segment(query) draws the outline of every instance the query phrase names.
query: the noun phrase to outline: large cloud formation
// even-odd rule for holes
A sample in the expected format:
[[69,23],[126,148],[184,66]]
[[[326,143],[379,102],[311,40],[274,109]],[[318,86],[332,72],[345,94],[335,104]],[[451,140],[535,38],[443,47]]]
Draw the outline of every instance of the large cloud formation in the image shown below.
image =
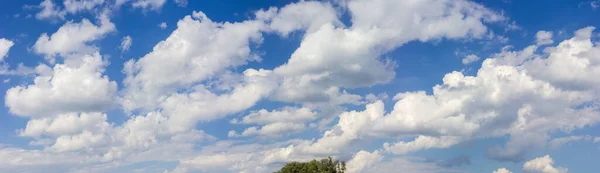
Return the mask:
[[[289,161],[303,161],[326,156],[349,159],[348,172],[394,172],[399,169],[416,172],[439,172],[442,168],[438,165],[402,156],[420,150],[449,148],[466,141],[509,136],[507,144],[488,148],[487,157],[495,160],[519,162],[531,157],[529,151],[568,139],[553,139],[550,133],[558,131],[567,133],[599,123],[600,80],[589,76],[600,76],[600,45],[592,41],[594,27],[586,27],[576,31],[573,37],[553,45],[552,32],[541,31],[536,34],[535,44],[516,50],[506,47],[484,60],[476,74],[471,76],[459,71],[448,72],[439,84],[432,87],[432,92],[413,91],[394,94],[392,108],[386,110],[386,102],[372,95],[364,96],[348,91],[388,83],[395,78],[397,62],[386,55],[409,42],[421,41],[486,39],[491,33],[489,25],[501,26],[509,21],[506,17],[477,3],[461,0],[398,1],[394,0],[340,0],[332,2],[303,1],[256,11],[253,18],[236,22],[213,21],[203,12],[195,11],[179,20],[176,29],[164,40],[156,44],[151,51],[140,58],[127,61],[123,69],[124,77],[121,88],[104,73],[109,61],[93,43],[117,30],[106,11],[98,13],[96,25],[87,19],[76,22],[68,21],[53,34],[42,34],[32,48],[33,52],[45,56],[53,68],[41,64],[32,82],[7,89],[5,103],[13,115],[30,118],[25,127],[16,131],[19,136],[31,139],[32,149],[0,146],[0,170],[18,172],[37,171],[31,167],[54,167],[55,172],[107,172],[123,166],[155,161],[177,163],[171,172],[269,172]],[[243,65],[260,60],[260,54],[253,49],[262,43],[264,33],[274,33],[286,39],[293,34],[302,34],[300,45],[283,64],[272,69],[253,69]],[[47,0],[41,3],[42,11],[36,16],[42,19],[52,16],[63,19],[66,15],[107,6],[114,8],[127,4],[144,9],[158,10],[166,0],[118,0],[114,3],[96,0],[84,1],[65,1],[61,8]],[[247,111],[241,118],[226,119],[233,126],[245,126],[240,130],[227,131],[227,139],[220,139],[202,130],[202,123],[222,119]],[[528,172],[565,173],[567,169],[554,167],[551,157],[544,156],[525,163],[523,170]],[[384,142],[373,151],[357,150],[362,142],[373,139]],[[292,136],[313,128],[322,130],[320,137],[309,139]],[[128,116],[121,124],[110,120],[110,112],[119,108]],[[0,62],[13,43],[2,38],[0,42]],[[259,102],[281,102],[278,108],[260,108]],[[131,44],[131,37],[125,37],[122,48],[124,52]],[[341,18],[347,14],[350,22],[345,24]],[[502,168],[493,172],[504,173],[511,172]],[[290,134],[292,138],[275,139]]]

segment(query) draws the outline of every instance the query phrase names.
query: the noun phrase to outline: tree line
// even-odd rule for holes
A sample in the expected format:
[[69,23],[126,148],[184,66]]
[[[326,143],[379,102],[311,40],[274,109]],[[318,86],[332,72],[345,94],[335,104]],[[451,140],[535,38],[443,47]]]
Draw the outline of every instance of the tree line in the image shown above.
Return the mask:
[[346,169],[346,164],[344,161],[334,160],[330,157],[318,161],[314,159],[308,162],[291,162],[287,163],[278,171],[273,173],[344,173]]

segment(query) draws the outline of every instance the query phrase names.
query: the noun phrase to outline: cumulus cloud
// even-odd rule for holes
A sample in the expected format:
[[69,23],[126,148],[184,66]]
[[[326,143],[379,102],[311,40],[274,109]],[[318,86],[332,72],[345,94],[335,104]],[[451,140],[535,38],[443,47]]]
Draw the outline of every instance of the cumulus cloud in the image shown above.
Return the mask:
[[497,170],[492,172],[495,173],[513,173],[505,168],[500,168]]
[[80,57],[81,65],[75,65],[57,64],[53,69],[52,74],[41,74],[35,77],[33,84],[26,86],[17,86],[9,89],[6,93],[6,105],[12,113],[21,116],[31,116],[35,117],[52,116],[58,113],[93,111],[103,111],[115,104],[114,98],[117,88],[116,82],[109,80],[107,76],[102,76],[106,63],[98,53]]
[[[287,102],[308,104],[323,103],[330,105],[346,104],[351,102],[335,102],[342,97],[355,96],[344,94],[337,94],[327,93],[333,89],[344,93],[344,88],[353,88],[366,87],[389,82],[395,75],[395,62],[380,56],[410,41],[416,40],[425,41],[440,39],[457,39],[471,37],[481,37],[486,34],[487,28],[484,23],[505,20],[502,16],[477,4],[463,1],[452,1],[447,3],[439,1],[422,1],[415,3],[408,3],[404,1],[381,1],[369,2],[358,0],[345,2],[348,12],[351,16],[352,26],[344,26],[340,24],[335,11],[329,4],[313,2],[301,2],[284,7],[280,10],[274,9],[257,13],[257,18],[270,21],[268,26],[284,35],[299,29],[306,28],[306,32],[299,47],[293,53],[287,63],[274,69],[275,74],[282,76],[283,83],[275,92],[272,99]],[[308,13],[297,13],[302,8],[311,8]],[[379,13],[371,13],[371,9],[378,9]],[[415,16],[419,16],[418,20],[411,18]],[[322,9],[318,13],[315,9]],[[317,15],[319,19],[312,19]],[[447,25],[452,23],[457,25]],[[298,23],[293,25],[289,23]],[[426,30],[422,28],[431,28]]]
[[279,110],[275,110],[269,111],[265,109],[260,110],[249,114],[245,116],[240,120],[234,118],[231,122],[235,124],[241,123],[246,124],[262,124],[260,125],[279,122],[306,122],[315,119],[317,114],[308,108],[284,107]]
[[55,21],[60,20],[64,20],[67,14],[75,14],[86,11],[94,11],[98,9],[102,6],[108,1],[104,0],[66,0],[62,1],[62,4],[55,4],[55,1],[51,0],[44,0],[39,4],[38,8],[41,8],[41,11],[36,14],[36,18],[42,20],[50,20]]
[[2,62],[7,55],[8,57],[8,53],[10,49],[14,44],[15,43],[10,40],[4,39],[5,38],[0,38],[0,62]]
[[357,152],[352,159],[348,161],[346,165],[348,173],[353,173],[368,172],[365,170],[368,170],[372,168],[377,164],[378,164],[382,161],[383,157],[383,156],[380,151],[375,151],[371,153],[366,151],[360,150],[362,151]]
[[132,6],[136,8],[141,8],[145,9],[158,10],[165,4],[166,0],[135,0],[132,2]]
[[461,141],[460,138],[454,137],[448,137],[446,136],[438,138],[431,137],[425,136],[420,136],[412,141],[408,142],[399,142],[394,144],[384,143],[384,149],[389,152],[396,154],[403,154],[411,152],[418,151],[431,148],[447,148],[451,146],[456,144]]
[[394,98],[397,102],[389,113],[385,114],[383,102],[369,103],[364,111],[351,111],[342,113],[337,124],[324,133],[323,137],[304,146],[299,146],[295,149],[302,152],[329,154],[334,153],[358,140],[369,136],[378,137],[385,136],[389,137],[410,135],[417,136],[413,141],[401,141],[396,144],[385,143],[384,148],[392,153],[403,154],[429,148],[448,148],[464,140],[470,140],[474,138],[485,138],[509,135],[510,139],[505,145],[491,148],[487,154],[492,159],[519,161],[528,155],[527,151],[544,146],[549,138],[548,131],[559,130],[566,132],[600,122],[600,116],[595,112],[597,105],[594,101],[598,92],[597,85],[592,85],[596,80],[585,77],[596,70],[597,65],[587,64],[570,68],[582,70],[569,73],[574,75],[545,75],[549,74],[561,74],[557,71],[563,70],[562,64],[573,64],[572,61],[595,61],[597,56],[593,56],[596,51],[589,38],[591,31],[589,27],[578,31],[575,37],[564,41],[545,55],[534,54],[536,46],[531,46],[519,51],[512,51],[505,49],[485,60],[475,76],[466,76],[460,72],[452,72],[445,75],[443,83],[434,87],[431,96],[423,91],[399,93]]
[[241,136],[249,136],[258,135],[266,137],[276,137],[285,134],[290,134],[302,132],[305,128],[305,123],[309,122],[317,118],[317,113],[308,108],[285,107],[279,110],[268,111],[264,109],[254,112],[244,117],[240,120],[234,119],[230,122],[233,124],[257,124],[263,126],[255,126],[247,128],[240,134],[238,134],[234,131],[230,132],[228,136],[232,137]]
[[[186,16],[177,23],[178,27],[167,39],[157,44],[152,51],[136,61],[132,60],[125,64],[125,69],[127,76],[124,81],[126,89],[123,106],[128,111],[140,108],[152,109],[159,105],[156,101],[159,97],[164,96],[178,89],[191,87],[196,83],[207,79],[224,71],[228,68],[242,65],[257,58],[251,52],[249,46],[252,41],[258,41],[261,37],[260,30],[263,26],[263,22],[253,21],[247,21],[239,23],[221,23],[213,22],[201,12],[194,12],[194,14]],[[198,96],[212,93],[203,91],[197,92]],[[183,97],[172,97],[174,99]]]
[[106,0],[66,0],[62,3],[64,4],[64,9],[66,12],[74,14],[81,11],[90,11],[95,8],[105,3]]
[[299,30],[306,30],[306,32],[313,32],[315,31],[325,24],[332,23],[336,25],[342,25],[338,18],[337,14],[333,7],[328,3],[313,1],[308,1],[306,2],[299,2],[286,5],[280,9],[273,7],[265,11],[258,11],[256,15],[258,19],[268,21],[267,30],[275,31],[284,36],[286,36],[292,32]]
[[98,25],[95,25],[87,19],[82,19],[80,23],[76,23],[69,21],[59,28],[56,32],[49,36],[47,33],[43,33],[34,44],[33,51],[36,53],[45,55],[48,60],[53,64],[55,56],[61,56],[66,57],[75,54],[89,54],[98,50],[98,48],[91,44],[91,42],[102,38],[107,34],[116,30],[114,24],[110,22],[107,16],[102,15],[99,19]]
[[[166,0],[118,0],[114,1],[114,6],[119,7],[120,7],[127,4],[131,4],[131,6],[135,8],[139,8],[143,10],[148,10],[159,11],[163,6],[166,2]],[[188,1],[176,0],[175,1],[178,5],[183,3],[181,2],[186,2]]]
[[558,168],[553,166],[554,162],[552,158],[548,155],[542,157],[538,157],[525,163],[523,166],[523,172],[526,173],[567,173],[569,169],[558,167]]
[[535,36],[536,40],[536,45],[541,45],[552,44],[553,42],[552,38],[553,34],[552,32],[546,31],[538,31]]
[[282,122],[276,122],[278,123],[273,123],[258,127],[259,126],[255,126],[247,128],[240,134],[235,133],[234,131],[229,133],[228,135],[229,137],[246,136],[253,136],[257,135],[263,137],[279,137],[282,135],[297,133],[301,132],[305,129],[305,125],[303,124],[286,123]]
[[39,137],[43,135],[50,136],[55,136],[77,134],[82,132],[85,130],[92,130],[89,128],[107,128],[109,123],[106,123],[107,118],[107,114],[95,113],[64,113],[66,114],[61,114],[54,117],[46,117],[37,119],[33,119],[28,122],[25,129],[21,131],[20,135],[23,136],[35,137]]
[[[124,63],[124,87],[117,98],[116,84],[103,74],[107,64],[92,42],[115,30],[108,18],[101,18],[97,26],[85,19],[78,23],[68,22],[52,35],[43,34],[33,47],[35,52],[49,57],[66,56],[65,62],[49,70],[36,70],[33,84],[16,86],[8,90],[5,102],[11,113],[32,118],[18,135],[33,138],[32,145],[41,145],[44,149],[32,150],[0,147],[0,156],[5,155],[0,168],[58,164],[86,172],[97,167],[111,168],[129,164],[151,161],[179,162],[174,172],[269,172],[289,161],[304,161],[329,155],[342,156],[356,143],[368,139],[386,140],[381,150],[356,152],[348,164],[349,172],[396,172],[400,169],[409,172],[439,172],[445,164],[411,160],[399,155],[435,148],[449,148],[466,140],[510,136],[508,143],[489,149],[488,156],[493,159],[517,161],[527,157],[528,151],[545,146],[551,137],[548,133],[558,131],[566,133],[597,123],[600,119],[597,113],[600,81],[588,76],[599,73],[598,46],[590,41],[593,26],[578,30],[573,38],[564,41],[541,54],[537,54],[537,44],[515,51],[507,48],[483,61],[480,69],[472,77],[456,71],[446,74],[439,85],[433,86],[432,92],[420,91],[401,92],[395,95],[393,107],[386,109],[381,96],[362,96],[346,91],[387,83],[395,77],[395,62],[384,57],[390,52],[411,41],[431,41],[443,39],[465,39],[482,38],[490,35],[486,24],[507,20],[502,16],[476,3],[465,1],[374,1],[350,0],[337,7],[325,2],[303,1],[280,8],[270,8],[256,13],[256,18],[238,22],[214,22],[202,12],[194,12],[178,21],[177,27],[169,37],[155,45],[151,53]],[[216,120],[251,108],[257,110],[230,122],[236,124],[253,125],[240,132],[230,131],[228,137],[251,136],[268,137],[296,133],[306,128],[308,123],[322,119],[339,120],[330,127],[325,120],[321,137],[314,139],[293,139],[286,141],[252,143],[248,141],[220,141],[196,128],[198,123]],[[275,32],[282,36],[297,32],[303,34],[300,45],[283,65],[270,69],[256,69],[244,67],[248,62],[261,60],[253,51],[253,44],[261,44],[263,32]],[[523,171],[567,171],[552,166],[553,162],[548,156],[525,163]],[[105,114],[115,103],[120,103],[129,118],[122,123],[113,125]],[[135,7],[157,10],[166,0],[117,0],[116,4],[130,3]],[[253,107],[259,102],[266,99],[295,105],[289,107],[262,109]],[[351,21],[348,25],[340,22],[341,11],[347,12]],[[342,106],[348,104],[362,105],[368,102],[361,111]],[[199,145],[206,141],[215,143]]]
[[186,7],[188,4],[188,0],[175,0],[175,2],[178,6],[182,7]]
[[472,63],[479,60],[480,58],[476,55],[472,54],[470,55],[469,55],[462,59],[462,63],[465,65]]
[[64,19],[64,18],[66,14],[65,12],[60,10],[60,7],[57,7],[52,0],[44,0],[39,4],[39,8],[43,9],[38,13],[36,14],[36,18],[39,19]]

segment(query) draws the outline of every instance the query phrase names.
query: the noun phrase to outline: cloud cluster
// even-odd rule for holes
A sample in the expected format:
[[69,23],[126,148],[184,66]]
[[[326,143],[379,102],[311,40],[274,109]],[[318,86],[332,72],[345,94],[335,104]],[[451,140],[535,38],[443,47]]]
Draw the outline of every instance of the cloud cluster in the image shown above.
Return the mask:
[[[40,20],[59,21],[65,20],[68,15],[76,15],[80,13],[90,13],[95,15],[108,12],[114,10],[118,10],[122,6],[130,4],[134,8],[138,8],[144,10],[150,10],[157,11],[161,9],[166,2],[166,0],[61,0],[62,3],[58,3],[54,0],[43,0],[38,6],[34,6],[41,10],[35,14],[35,17]],[[185,6],[182,4],[187,4],[187,1],[183,0],[175,0],[181,6]]]
[[[526,173],[567,173],[569,172],[567,168],[558,167],[554,167],[554,162],[552,158],[548,155],[543,156],[535,158],[524,163],[523,168],[523,172]],[[512,172],[504,168],[497,169],[499,170],[492,172],[495,173],[510,173]]]
[[[386,56],[406,43],[417,41],[424,42],[441,40],[484,39],[492,33],[487,26],[507,22],[506,17],[477,3],[460,0],[397,1],[393,0],[342,0],[333,2],[303,1],[256,11],[255,18],[236,22],[213,21],[203,12],[195,11],[179,20],[176,29],[164,40],[156,44],[150,52],[139,58],[126,61],[123,69],[124,77],[121,88],[104,73],[109,63],[93,43],[117,31],[108,14],[99,15],[96,24],[86,19],[76,22],[68,21],[53,34],[42,34],[31,49],[36,53],[45,56],[53,66],[40,65],[34,71],[33,83],[15,86],[7,90],[5,103],[12,114],[29,118],[27,125],[18,131],[19,136],[32,139],[29,145],[40,146],[36,150],[0,146],[0,166],[0,170],[24,171],[28,165],[59,165],[66,168],[62,171],[105,172],[121,166],[151,161],[179,162],[173,172],[269,172],[289,161],[303,161],[331,155],[349,159],[348,172],[395,172],[399,169],[416,172],[436,172],[455,164],[471,163],[468,157],[436,163],[404,157],[408,154],[424,150],[449,148],[465,141],[510,136],[506,145],[489,148],[487,156],[492,159],[507,161],[521,161],[529,157],[529,151],[548,145],[559,146],[570,141],[592,140],[591,135],[552,139],[550,132],[568,133],[600,122],[599,106],[600,80],[588,76],[600,76],[600,46],[591,40],[594,28],[588,27],[576,31],[573,37],[551,47],[553,33],[542,31],[536,33],[536,43],[518,51],[506,47],[484,60],[475,75],[470,76],[458,71],[447,73],[431,92],[415,91],[397,93],[393,98],[393,107],[387,109],[382,96],[356,94],[348,91],[388,83],[395,78],[397,62]],[[301,33],[301,43],[285,63],[272,69],[246,68],[245,64],[262,60],[254,48],[262,43],[264,33],[275,33],[284,38]],[[64,10],[49,0],[44,0],[38,18],[61,17],[82,11],[95,9],[108,2],[102,0],[64,1]],[[219,139],[198,129],[198,124],[225,118],[250,109],[255,109],[228,122],[232,125],[247,126],[243,131],[230,130],[227,135],[231,140]],[[567,173],[567,169],[554,167],[551,157],[544,156],[525,163],[523,170],[528,173]],[[316,138],[252,142],[239,139],[269,139],[302,132],[308,128],[318,128],[322,134]],[[166,0],[116,0],[114,6],[127,4],[144,9],[159,10]],[[362,141],[373,139],[384,141],[380,149],[370,152],[354,148]],[[112,123],[109,112],[116,108],[121,108],[128,118],[123,123]],[[4,58],[13,42],[0,38],[0,58]],[[256,106],[261,101],[284,103],[282,107],[265,109]],[[120,48],[124,52],[131,46],[132,38],[127,36],[122,39]],[[461,61],[465,64],[478,62],[479,56],[470,55]],[[502,167],[493,173],[511,173]],[[344,15],[350,16],[349,23],[341,22]],[[541,54],[538,48],[543,45],[549,46]],[[187,1],[175,1],[180,5]],[[346,105],[360,108],[355,110]]]
[[0,38],[0,62],[2,62],[7,55],[8,57],[8,53],[10,49],[14,44],[14,42],[13,41],[2,38]]
[[523,165],[523,171],[526,173],[567,173],[569,169],[565,168],[557,168],[553,166],[554,162],[550,156],[546,154],[546,156],[536,158],[527,162]]

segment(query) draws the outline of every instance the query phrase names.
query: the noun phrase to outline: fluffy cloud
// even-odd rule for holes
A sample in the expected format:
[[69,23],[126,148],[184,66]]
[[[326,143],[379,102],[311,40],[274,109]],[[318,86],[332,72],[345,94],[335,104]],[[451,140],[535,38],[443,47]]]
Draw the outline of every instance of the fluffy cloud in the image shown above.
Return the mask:
[[497,170],[492,172],[495,173],[513,173],[505,168],[500,168]]
[[115,104],[114,96],[117,89],[117,85],[114,81],[110,81],[107,76],[102,75],[106,63],[98,53],[90,55],[86,55],[80,58],[81,64],[79,65],[74,64],[71,66],[64,64],[57,64],[54,68],[52,74],[41,74],[34,79],[34,84],[26,86],[17,86],[9,89],[6,93],[6,105],[12,113],[22,116],[31,116],[35,117],[52,116],[58,113],[94,111],[103,111]]
[[337,14],[333,7],[329,3],[313,1],[306,1],[289,4],[280,9],[273,7],[266,11],[258,11],[256,15],[258,19],[264,20],[268,22],[268,30],[272,30],[277,32],[286,37],[290,33],[299,30],[306,30],[306,32],[311,32],[315,31],[325,24],[332,23],[336,25],[342,25],[338,19]]
[[40,12],[36,14],[36,18],[39,19],[64,19],[64,18],[66,14],[65,12],[60,10],[60,7],[57,7],[52,0],[44,0],[39,4],[39,8],[43,8],[42,9]]
[[62,7],[61,4],[57,4],[52,0],[45,0],[40,3],[38,7],[42,10],[36,14],[36,18],[42,20],[50,20],[54,21],[59,20],[64,20],[67,14],[75,14],[86,11],[93,11],[106,4],[107,0],[66,0],[62,1]]
[[165,4],[166,0],[135,0],[132,2],[132,6],[138,8],[149,9],[154,10],[158,10]]
[[589,38],[591,30],[586,28],[576,32],[576,37],[564,41],[544,56],[535,54],[536,46],[531,46],[519,51],[510,51],[505,49],[501,52],[484,61],[476,76],[466,76],[459,72],[452,72],[445,75],[443,83],[434,87],[431,96],[422,91],[401,93],[395,96],[396,104],[388,114],[384,114],[383,102],[377,102],[367,105],[364,111],[353,111],[342,113],[337,125],[324,133],[323,137],[311,144],[304,147],[299,147],[299,151],[314,153],[336,153],[356,140],[370,136],[375,137],[418,136],[414,141],[402,141],[394,145],[386,143],[385,148],[392,153],[400,154],[430,148],[448,148],[464,140],[510,135],[510,139],[505,146],[491,148],[488,154],[490,158],[501,160],[522,160],[527,154],[527,150],[543,147],[549,138],[548,131],[561,130],[568,133],[572,130],[595,124],[600,120],[600,116],[595,111],[598,105],[594,101],[598,92],[597,85],[592,85],[596,80],[584,77],[596,72],[597,64],[579,64],[570,69],[577,69],[568,76],[548,75],[544,74],[556,74],[565,68],[558,63],[567,65],[580,61],[596,62],[594,54],[598,48],[593,46]]
[[401,142],[394,144],[384,143],[384,149],[389,152],[396,154],[403,154],[416,151],[433,148],[447,148],[451,146],[456,144],[461,141],[460,138],[454,137],[449,137],[443,136],[445,137],[436,138],[425,136],[420,136],[410,142]]
[[462,59],[462,62],[464,65],[472,63],[479,60],[480,58],[476,55],[472,54],[470,55],[469,55]]
[[389,160],[374,164],[371,168],[361,171],[365,173],[367,172],[388,173],[395,173],[399,170],[406,172],[423,173],[446,172],[454,172],[451,170],[446,170],[437,166],[434,164],[425,162],[421,159],[413,159],[400,157],[396,157]]
[[[208,79],[224,71],[228,68],[243,65],[248,61],[256,59],[249,47],[251,41],[259,41],[261,37],[260,31],[263,26],[263,22],[255,21],[247,21],[239,23],[217,23],[212,21],[201,12],[194,12],[193,15],[185,17],[177,23],[178,27],[166,40],[162,41],[155,46],[153,51],[136,61],[131,60],[125,64],[127,76],[124,81],[126,88],[123,106],[128,111],[140,108],[151,109],[156,108],[160,98],[178,89],[190,88],[194,84]],[[195,95],[203,94],[208,92],[199,92]],[[182,97],[174,97],[174,99]]]
[[317,118],[317,112],[313,112],[311,109],[305,108],[286,107],[279,110],[268,111],[264,109],[254,112],[244,117],[240,120],[234,119],[230,122],[233,124],[253,124],[264,125],[260,127],[256,126],[250,127],[244,130],[241,134],[237,134],[234,130],[229,133],[229,137],[242,136],[247,136],[258,135],[268,137],[274,137],[286,134],[298,133],[305,129],[305,123],[309,122]]
[[[527,157],[527,151],[545,145],[550,138],[549,132],[561,131],[565,133],[597,123],[600,119],[598,112],[599,81],[588,76],[600,73],[599,47],[591,42],[592,27],[578,30],[575,37],[545,50],[544,54],[537,54],[537,44],[518,51],[506,49],[485,60],[476,75],[470,76],[455,71],[445,75],[440,84],[433,87],[433,92],[418,91],[398,93],[394,98],[396,104],[386,111],[383,101],[373,95],[364,98],[345,90],[387,83],[395,77],[395,62],[382,57],[391,51],[411,41],[482,38],[491,34],[485,24],[506,20],[502,16],[473,2],[463,1],[374,1],[351,0],[341,2],[340,11],[327,2],[303,1],[286,6],[257,12],[257,18],[240,22],[213,22],[202,11],[186,16],[177,23],[177,29],[165,40],[159,43],[145,56],[125,63],[124,89],[119,100],[129,119],[121,124],[108,123],[106,112],[115,102],[116,84],[102,74],[107,64],[99,54],[92,42],[113,31],[115,26],[106,18],[101,18],[97,26],[85,19],[78,23],[68,22],[51,36],[43,35],[34,46],[35,52],[49,56],[68,56],[64,64],[57,64],[49,74],[39,69],[33,84],[8,89],[5,102],[13,114],[32,117],[18,135],[34,138],[32,145],[41,145],[44,149],[30,150],[0,147],[0,156],[5,155],[0,167],[59,164],[86,172],[94,167],[113,167],[149,161],[179,161],[175,172],[205,171],[210,172],[269,172],[289,161],[304,161],[329,155],[344,156],[356,142],[368,139],[387,140],[382,149],[373,152],[359,151],[348,164],[349,172],[395,172],[399,169],[409,172],[441,172],[438,164],[430,162],[415,162],[398,155],[384,161],[384,153],[401,155],[432,148],[449,148],[463,141],[483,138],[511,136],[507,144],[489,149],[488,157],[500,160],[518,160]],[[217,139],[196,129],[198,122],[213,121],[251,108],[263,99],[301,104],[272,110],[262,109],[230,122],[234,124],[257,125],[240,132],[230,131],[229,137],[244,136],[272,137],[299,132],[307,127],[307,123],[339,115],[339,120],[319,138],[309,140],[297,139],[281,142],[248,143],[236,141],[220,141],[207,145],[199,145]],[[262,32],[276,32],[283,36],[297,31],[305,31],[300,44],[286,63],[272,70],[258,69],[233,69],[260,58],[252,52],[252,44],[262,42]],[[550,156],[527,162],[523,170],[563,171],[552,166]],[[116,0],[117,5],[131,2],[134,7],[157,10],[165,0]],[[345,9],[351,18],[351,26],[345,26],[337,19]],[[364,110],[354,110],[340,106],[346,104],[363,105],[368,100]]]
[[[286,64],[276,68],[273,72],[284,77],[282,85],[276,92],[273,99],[282,101],[299,103],[316,102],[326,102],[337,98],[326,97],[325,91],[331,88],[337,88],[341,91],[345,88],[367,87],[388,82],[395,76],[393,61],[381,58],[380,56],[409,41],[416,40],[425,41],[444,38],[457,39],[471,36],[480,37],[486,34],[487,30],[483,22],[503,21],[503,17],[479,5],[464,1],[452,1],[448,2],[434,1],[420,1],[416,3],[410,3],[403,1],[378,1],[370,2],[358,0],[346,1],[348,10],[351,15],[352,25],[347,27],[339,26],[338,22],[327,16],[333,17],[335,13],[332,8],[325,8],[317,3],[305,4],[296,4],[283,8],[276,14],[266,12],[261,16],[272,16],[271,27],[277,19],[284,19],[288,22],[300,23],[301,25],[281,25],[286,27],[276,27],[284,34],[288,33],[294,29],[309,27],[299,47],[292,55]],[[294,11],[299,8],[306,8],[316,6],[324,9],[323,19],[306,21],[297,19],[290,16],[299,16]],[[372,13],[372,9],[378,9],[378,13]],[[313,12],[305,15],[312,16]]]
[[6,56],[7,56],[10,49],[14,44],[15,43],[11,41],[3,38],[0,38],[0,62],[2,62]]
[[90,45],[91,42],[102,38],[109,33],[115,31],[115,25],[111,23],[107,16],[103,15],[99,18],[99,22],[98,26],[91,23],[88,19],[84,19],[79,23],[74,23],[69,21],[61,27],[49,37],[47,33],[43,33],[36,42],[33,47],[33,51],[39,54],[44,54],[49,61],[54,63],[54,57],[58,55],[65,57],[69,56],[75,53],[92,53],[98,50],[94,45]]
[[536,45],[542,45],[551,44],[553,43],[552,36],[553,35],[552,32],[546,31],[538,31],[535,36],[536,40]]
[[25,129],[21,131],[20,135],[23,136],[35,137],[39,137],[43,135],[47,136],[51,136],[70,135],[81,133],[85,130],[95,132],[100,130],[105,129],[110,125],[106,122],[107,118],[106,114],[96,113],[65,113],[67,114],[62,114],[55,117],[48,117],[36,119],[29,120]]
[[65,8],[64,9],[66,12],[74,14],[81,11],[90,11],[98,6],[99,6],[105,3],[105,0],[65,0],[63,3]]
[[316,113],[308,108],[284,107],[283,109],[270,111],[263,109],[252,113],[244,117],[240,120],[234,119],[231,122],[235,124],[241,123],[246,124],[262,124],[260,125],[279,122],[305,122],[310,121],[316,118]]
[[[165,4],[166,0],[116,0],[114,5],[117,7],[119,7],[125,4],[130,3],[131,3],[132,7],[136,8],[140,8],[146,10],[153,10],[157,11],[161,9],[164,4]],[[175,1],[179,4],[181,2],[178,0]]]
[[286,123],[282,122],[276,122],[278,123],[273,123],[262,126],[261,127],[255,126],[247,128],[240,134],[235,133],[235,131],[230,131],[228,135],[229,137],[244,136],[253,136],[257,135],[263,137],[280,137],[281,135],[297,133],[301,132],[305,129],[305,125],[303,124]]
[[371,153],[366,151],[360,150],[362,151],[357,152],[351,160],[347,162],[347,165],[346,165],[348,173],[355,173],[366,172],[374,166],[382,161],[383,157],[379,151],[375,151]]
[[552,158],[548,155],[545,156],[536,158],[527,162],[523,165],[523,172],[528,173],[567,173],[569,169],[559,167],[557,168],[553,166],[554,162]]

